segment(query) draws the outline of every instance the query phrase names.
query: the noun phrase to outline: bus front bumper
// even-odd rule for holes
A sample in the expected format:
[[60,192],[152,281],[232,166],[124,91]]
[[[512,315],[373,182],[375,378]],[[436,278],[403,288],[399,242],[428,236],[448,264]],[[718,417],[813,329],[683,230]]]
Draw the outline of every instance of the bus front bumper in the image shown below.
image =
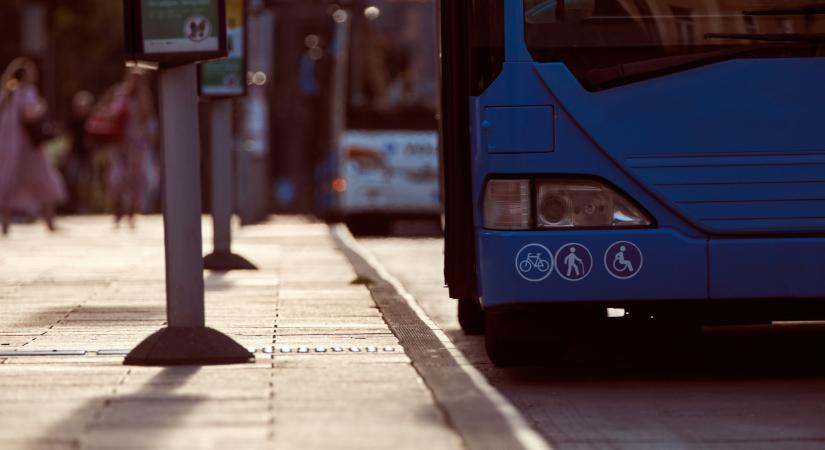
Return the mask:
[[725,239],[691,238],[671,229],[646,229],[641,230],[522,232],[479,230],[478,249],[482,303],[485,308],[508,305],[583,302],[610,304],[646,301],[777,299],[825,299],[825,237],[814,237],[755,239]]

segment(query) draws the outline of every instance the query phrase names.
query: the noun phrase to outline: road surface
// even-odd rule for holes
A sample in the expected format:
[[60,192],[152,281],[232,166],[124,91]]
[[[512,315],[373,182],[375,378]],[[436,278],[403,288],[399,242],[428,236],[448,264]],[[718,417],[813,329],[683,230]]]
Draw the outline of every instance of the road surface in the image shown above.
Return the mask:
[[[435,238],[362,238],[358,240],[409,292],[463,353],[556,449],[667,449],[698,448],[727,449],[825,449],[825,380],[822,362],[825,357],[825,331],[817,324],[795,324],[707,333],[693,344],[694,356],[681,358],[679,354],[689,343],[675,342],[671,353],[667,342],[651,342],[640,339],[630,342],[615,336],[592,341],[581,349],[581,363],[555,367],[497,369],[487,360],[482,337],[465,336],[460,330],[455,313],[455,302],[449,299],[443,284],[442,267],[443,240]],[[625,360],[610,356],[621,351],[625,345],[651,346],[646,358]]]

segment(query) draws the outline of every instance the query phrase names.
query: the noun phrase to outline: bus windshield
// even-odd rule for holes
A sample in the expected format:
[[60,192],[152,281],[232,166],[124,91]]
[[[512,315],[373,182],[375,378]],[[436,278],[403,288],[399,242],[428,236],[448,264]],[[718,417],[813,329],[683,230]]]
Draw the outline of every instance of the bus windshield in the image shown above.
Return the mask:
[[755,57],[762,58],[825,56],[825,0],[524,0],[527,45],[534,59],[541,62],[563,62],[586,87],[593,89],[603,88],[731,58]]
[[357,3],[353,13],[349,58],[348,107],[347,128],[376,129],[436,129],[435,112],[437,98],[436,69],[435,14],[434,2],[418,0],[371,0]]

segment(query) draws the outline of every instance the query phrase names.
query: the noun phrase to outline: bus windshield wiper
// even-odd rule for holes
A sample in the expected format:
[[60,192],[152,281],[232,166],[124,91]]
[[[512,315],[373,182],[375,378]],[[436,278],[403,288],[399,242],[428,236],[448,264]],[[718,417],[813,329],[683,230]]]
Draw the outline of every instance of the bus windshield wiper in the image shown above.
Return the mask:
[[825,5],[809,5],[805,6],[786,8],[781,8],[761,10],[747,10],[741,12],[744,15],[812,15],[825,14]]
[[690,66],[713,61],[727,59],[737,55],[777,47],[776,45],[766,44],[738,48],[734,48],[683,55],[663,57],[616,65],[604,68],[592,69],[586,73],[585,78],[588,84],[595,87],[600,87],[653,73],[666,71],[685,66]]
[[752,33],[707,33],[703,36],[707,39],[732,39],[777,42],[794,42],[817,43],[825,42],[825,33],[766,33],[762,34]]

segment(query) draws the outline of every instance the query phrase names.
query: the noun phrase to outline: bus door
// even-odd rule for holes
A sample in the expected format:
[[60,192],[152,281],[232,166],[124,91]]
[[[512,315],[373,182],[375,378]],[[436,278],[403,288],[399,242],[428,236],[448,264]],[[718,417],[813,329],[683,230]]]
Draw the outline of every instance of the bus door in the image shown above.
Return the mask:
[[475,262],[475,238],[468,230],[473,230],[473,212],[471,188],[469,122],[467,101],[469,90],[466,82],[469,61],[467,38],[469,2],[442,0],[438,3],[440,9],[441,47],[441,137],[440,142],[442,158],[444,208],[445,260],[444,266],[445,280],[452,298],[477,297]]
[[440,59],[440,148],[442,163],[442,191],[444,206],[445,257],[444,274],[452,298],[476,301],[479,296],[474,215],[477,208],[472,191],[471,136],[470,131],[470,97],[479,94],[492,82],[501,70],[504,61],[503,0],[485,0],[453,1],[443,0],[439,2]]

